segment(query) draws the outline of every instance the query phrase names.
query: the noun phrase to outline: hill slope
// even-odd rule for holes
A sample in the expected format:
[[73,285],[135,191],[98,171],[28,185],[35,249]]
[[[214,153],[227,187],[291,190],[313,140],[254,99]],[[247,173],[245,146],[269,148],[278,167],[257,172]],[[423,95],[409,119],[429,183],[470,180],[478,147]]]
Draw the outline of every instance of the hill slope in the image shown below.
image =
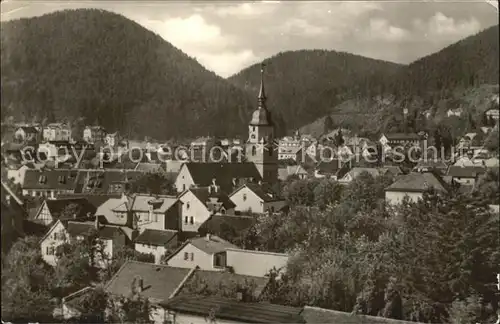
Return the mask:
[[155,34],[121,15],[94,9],[80,9],[58,12],[38,17],[6,22],[2,22],[1,45],[2,92],[2,117],[11,116],[54,120],[84,118],[86,123],[99,122],[111,131],[118,130],[139,138],[146,135],[161,139],[177,136],[191,136],[213,134],[231,135],[246,131],[243,123],[247,122],[254,103],[249,100],[248,94],[207,70],[194,60]]
[[[268,97],[269,107],[273,112],[278,112],[285,118],[285,122],[288,129],[293,129],[324,115],[334,106],[342,102],[351,96],[367,89],[377,89],[381,80],[389,78],[400,70],[404,66],[393,63],[371,59],[347,53],[322,50],[300,50],[281,53],[263,61],[267,65],[265,78]],[[258,87],[260,80],[260,63],[247,68],[227,80],[248,91],[254,92]]]
[[[331,115],[338,127],[342,123],[355,129],[361,127],[362,132],[377,133],[388,123],[387,119],[396,114],[401,114],[404,106],[416,112],[431,109],[443,111],[443,107],[454,108],[460,106],[482,108],[471,103],[487,98],[496,87],[485,87],[478,89],[481,85],[498,83],[498,26],[494,26],[462,40],[438,52],[420,59],[407,66],[403,66],[369,59],[349,54],[326,51],[308,51],[286,52],[268,59],[268,90],[271,109],[285,113],[288,129],[303,127],[302,131],[320,135],[323,131],[323,122],[325,115]],[[253,66],[228,79],[233,83],[245,89],[254,90],[258,83],[258,66]],[[480,98],[474,98],[470,95],[481,94]]]

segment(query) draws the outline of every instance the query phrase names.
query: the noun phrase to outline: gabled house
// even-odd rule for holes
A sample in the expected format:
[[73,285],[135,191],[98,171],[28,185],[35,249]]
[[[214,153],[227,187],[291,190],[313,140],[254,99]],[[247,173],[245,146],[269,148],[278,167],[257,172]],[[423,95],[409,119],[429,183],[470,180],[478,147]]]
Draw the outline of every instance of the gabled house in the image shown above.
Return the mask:
[[67,124],[65,123],[53,123],[49,124],[43,128],[43,140],[46,141],[70,141],[71,139],[71,130]]
[[251,183],[247,184],[244,184],[238,188],[229,195],[229,199],[235,204],[235,211],[241,212],[258,213],[263,214],[268,212],[273,213],[279,211],[286,205],[286,200],[274,193],[270,185],[264,184],[258,184]]
[[7,178],[11,181],[16,184],[21,184],[24,182],[24,178],[27,170],[40,170],[44,167],[43,166],[42,164],[37,164],[29,162],[25,164],[9,167],[7,171]]
[[233,214],[235,206],[226,193],[221,191],[217,185],[212,185],[212,186],[200,188],[193,188],[185,191],[177,197],[182,202],[182,222],[181,229],[185,232],[196,232],[203,223],[208,220],[211,215],[216,214]]
[[63,194],[72,194],[75,190],[75,183],[78,172],[77,170],[64,169],[44,170],[34,170],[30,169],[25,171],[25,173],[22,185],[22,192],[24,196],[43,197],[54,198],[58,195]]
[[278,168],[278,179],[282,181],[288,180],[286,179],[291,176],[295,176],[299,178],[300,179],[306,179],[309,175],[307,171],[300,165],[286,165],[288,166],[283,166]]
[[129,209],[133,215],[133,219],[140,231],[147,229],[160,230],[181,230],[182,202],[174,196],[135,194]]
[[176,247],[178,242],[178,231],[174,230],[165,230],[145,229],[135,238],[134,243],[135,250],[142,253],[154,255],[156,265],[160,263],[162,258],[166,253],[169,250]]
[[247,162],[245,163],[199,163],[189,162],[182,165],[174,185],[179,193],[193,187],[206,187],[211,185],[214,178],[223,191],[230,192],[242,182],[254,182],[260,180],[261,176],[254,163]]
[[224,253],[228,248],[239,248],[215,235],[208,234],[204,237],[199,237],[188,240],[176,251],[166,259],[165,263],[170,266],[184,268],[192,268],[196,266],[203,270],[224,271],[227,265]]
[[105,142],[106,135],[107,133],[105,129],[103,127],[99,126],[86,126],[84,130],[83,131],[83,140],[90,143],[103,142]]
[[77,178],[74,185],[74,193],[95,194],[121,194],[127,190],[130,183],[144,174],[144,172],[136,171],[126,171],[119,169],[103,169],[99,170],[78,170]]
[[401,203],[406,196],[411,200],[415,202],[422,198],[425,191],[433,188],[439,192],[447,192],[448,190],[446,185],[440,177],[431,172],[413,172],[402,176],[395,182],[385,189],[385,199],[387,204],[394,205]]
[[113,257],[113,252],[126,244],[126,236],[119,226],[116,226],[100,224],[99,219],[97,216],[93,222],[79,222],[64,220],[58,220],[50,229],[40,242],[42,257],[47,263],[53,266],[57,265],[57,251],[58,247],[66,243],[83,240],[87,236],[95,231],[100,241],[102,242],[104,255],[96,260],[94,265],[98,267],[105,268]]
[[450,166],[446,174],[445,178],[451,181],[464,185],[473,186],[481,175],[485,173],[487,169],[483,166]]
[[396,147],[407,147],[420,146],[420,141],[421,143],[422,138],[419,134],[413,133],[387,133],[382,135],[379,140],[384,150],[388,151],[392,150]]
[[20,127],[15,131],[14,136],[17,140],[18,139],[23,142],[30,143],[38,143],[40,140],[40,134],[38,130],[34,127],[30,126],[24,126]]
[[320,161],[315,169],[314,176],[317,178],[329,178],[335,180],[342,178],[351,168],[351,162],[340,159],[334,158],[336,159],[329,159],[326,161]]
[[78,198],[74,199],[68,198],[70,199],[46,199],[42,204],[38,210],[33,220],[38,223],[48,226],[52,224],[59,219],[68,207],[74,207],[74,215],[66,215],[65,214],[66,218],[70,217],[74,219],[80,219],[87,218],[94,215],[96,211],[95,206],[91,205],[87,200],[83,198]]
[[386,170],[382,168],[370,168],[354,167],[341,178],[337,180],[342,183],[349,183],[355,179],[359,176],[364,173],[368,173],[369,174],[373,177],[377,177],[383,174]]
[[292,160],[296,162],[302,162],[303,148],[300,144],[297,146],[285,146],[280,143],[280,146],[278,148],[278,160]]

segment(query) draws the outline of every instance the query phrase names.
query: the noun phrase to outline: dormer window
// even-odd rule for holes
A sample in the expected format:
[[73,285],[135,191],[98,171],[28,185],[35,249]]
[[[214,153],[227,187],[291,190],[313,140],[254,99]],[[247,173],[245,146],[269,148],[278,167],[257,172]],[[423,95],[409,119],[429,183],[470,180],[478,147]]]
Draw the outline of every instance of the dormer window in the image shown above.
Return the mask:
[[47,177],[45,175],[41,175],[39,178],[39,183],[42,184],[46,184],[47,182]]

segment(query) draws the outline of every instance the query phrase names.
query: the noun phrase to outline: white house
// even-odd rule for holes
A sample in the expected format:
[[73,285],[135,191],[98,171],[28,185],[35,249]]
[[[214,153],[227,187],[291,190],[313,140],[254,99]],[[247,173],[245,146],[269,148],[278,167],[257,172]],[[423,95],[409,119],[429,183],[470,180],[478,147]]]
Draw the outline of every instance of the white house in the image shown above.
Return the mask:
[[235,205],[229,198],[226,193],[220,191],[220,189],[216,186],[208,186],[210,187],[198,188],[193,188],[185,191],[177,197],[182,203],[182,223],[181,227],[182,231],[196,232],[203,223],[208,220],[211,215],[219,213],[221,214],[232,213],[234,210]]
[[162,258],[165,254],[170,248],[175,247],[178,241],[178,231],[172,230],[166,230],[144,229],[134,241],[135,250],[142,253],[154,255],[156,265],[159,264]]
[[43,128],[43,140],[46,141],[70,141],[71,139],[71,130],[67,124],[63,123],[52,123]]
[[115,250],[126,245],[126,238],[125,234],[120,227],[116,226],[100,224],[98,218],[93,222],[79,222],[59,220],[54,224],[40,242],[42,257],[47,263],[53,266],[57,265],[57,248],[66,243],[82,240],[88,235],[94,231],[97,233],[98,237],[102,244],[103,250],[101,255],[97,257],[94,265],[101,268],[107,267],[113,256]]
[[204,270],[222,271],[226,269],[226,261],[225,256],[219,253],[226,251],[229,248],[239,248],[215,235],[208,234],[204,237],[193,238],[187,241],[175,252],[166,259],[166,264],[173,267],[186,268],[193,268],[196,266]]
[[455,116],[460,117],[462,115],[463,111],[463,109],[461,108],[458,108],[454,109],[449,109],[447,112],[447,117]]
[[147,229],[158,230],[177,230],[181,229],[180,221],[181,223],[182,203],[175,196],[159,195],[154,196],[142,194],[135,194],[128,210],[133,214],[133,218],[136,223],[137,227],[140,231]]
[[101,142],[105,142],[106,135],[106,131],[103,127],[99,126],[86,126],[84,130],[83,131],[83,140],[90,143]]
[[38,130],[34,127],[28,126],[22,126],[17,129],[14,134],[14,138],[19,139],[24,142],[32,142],[38,143],[40,140],[40,134]]
[[397,181],[385,189],[385,196],[386,202],[390,205],[395,205],[401,203],[407,196],[410,201],[416,202],[423,197],[424,192],[432,187],[439,192],[447,192],[444,182],[431,172],[413,172],[400,177]]
[[230,194],[229,199],[235,204],[235,211],[243,212],[258,213],[262,214],[270,212],[272,213],[280,210],[286,205],[286,201],[273,192],[269,186],[264,184],[260,185],[251,183],[249,184],[245,184],[236,189],[233,193]]

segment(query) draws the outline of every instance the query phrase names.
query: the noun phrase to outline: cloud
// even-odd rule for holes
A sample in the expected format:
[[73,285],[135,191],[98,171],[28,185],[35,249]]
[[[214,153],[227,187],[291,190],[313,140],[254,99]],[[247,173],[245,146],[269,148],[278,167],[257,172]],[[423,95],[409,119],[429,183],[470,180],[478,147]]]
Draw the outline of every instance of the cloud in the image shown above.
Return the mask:
[[326,33],[330,30],[325,27],[312,24],[305,19],[297,18],[290,18],[282,25],[278,27],[279,32],[285,34],[293,36],[298,36],[296,35],[305,36],[318,36]]
[[273,12],[277,9],[276,5],[280,3],[279,1],[267,2],[268,1],[263,1],[259,3],[242,3],[237,5],[225,6],[216,7],[214,11],[215,14],[222,17],[233,16],[244,17],[246,16],[251,17],[269,14]]
[[405,29],[391,25],[386,19],[378,18],[371,18],[369,24],[369,25],[365,31],[361,33],[360,37],[366,40],[374,41],[378,41],[397,42],[402,41],[406,39],[410,36],[410,32]]
[[261,60],[261,58],[257,57],[252,50],[246,49],[247,50],[235,51],[228,51],[211,54],[202,54],[198,55],[198,59],[199,63],[223,77],[228,77],[249,66]]
[[433,15],[426,24],[420,18],[414,21],[415,28],[420,31],[425,33],[428,38],[437,38],[454,41],[466,36],[468,36],[476,33],[481,29],[481,25],[476,18],[472,17],[468,20],[456,21],[453,17],[449,17],[438,11],[434,16]]

